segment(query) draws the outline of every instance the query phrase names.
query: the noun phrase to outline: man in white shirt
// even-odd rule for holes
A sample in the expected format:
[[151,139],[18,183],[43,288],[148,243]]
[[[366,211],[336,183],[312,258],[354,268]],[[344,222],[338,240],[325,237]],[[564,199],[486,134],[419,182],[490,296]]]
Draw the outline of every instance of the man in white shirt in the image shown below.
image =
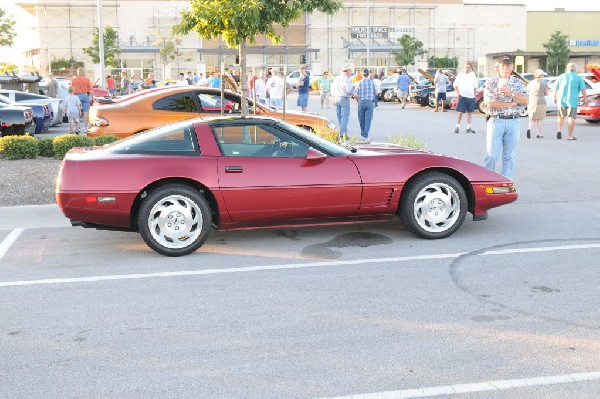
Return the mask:
[[266,85],[265,80],[264,71],[260,71],[258,78],[254,81],[254,90],[259,103],[263,105],[266,105]]
[[464,68],[464,72],[460,72],[456,78],[453,85],[458,95],[458,101],[456,109],[457,113],[457,122],[454,132],[459,133],[460,124],[462,119],[462,114],[466,112],[467,114],[467,126],[466,133],[476,133],[471,127],[472,115],[476,108],[476,102],[475,98],[478,84],[477,78],[472,69],[472,65],[470,62],[466,62]]
[[279,108],[283,108],[283,94],[284,82],[280,75],[279,71],[273,69],[273,75],[266,83],[266,89],[269,93],[270,97],[270,106]]
[[340,131],[340,142],[347,140],[347,128],[350,111],[350,99],[353,95],[354,89],[350,76],[352,73],[352,67],[349,65],[345,65],[342,69],[342,73],[336,77],[331,86],[331,93],[333,98]]
[[176,85],[181,86],[188,86],[189,84],[189,83],[185,77],[185,74],[183,73],[179,73],[179,78],[176,82]]

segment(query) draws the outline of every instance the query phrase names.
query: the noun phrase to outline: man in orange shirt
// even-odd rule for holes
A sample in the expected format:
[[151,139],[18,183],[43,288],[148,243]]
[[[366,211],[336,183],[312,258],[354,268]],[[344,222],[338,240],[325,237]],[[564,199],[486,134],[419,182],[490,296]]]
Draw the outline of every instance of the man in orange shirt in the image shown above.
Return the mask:
[[89,113],[92,91],[92,84],[89,78],[86,77],[84,69],[81,67],[77,69],[77,76],[73,77],[71,84],[74,89],[74,94],[80,99],[82,106],[84,126],[85,126],[85,131],[87,131],[89,124]]
[[352,78],[352,82],[355,88],[357,86],[359,82],[363,79],[363,75],[360,73],[355,73],[353,77]]

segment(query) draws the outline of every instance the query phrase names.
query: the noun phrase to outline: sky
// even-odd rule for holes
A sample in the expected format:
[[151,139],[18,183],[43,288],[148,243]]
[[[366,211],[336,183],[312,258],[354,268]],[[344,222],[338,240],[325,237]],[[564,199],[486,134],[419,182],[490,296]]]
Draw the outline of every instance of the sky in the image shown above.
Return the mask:
[[[0,7],[6,10],[8,15],[13,15],[17,23],[16,30],[17,34],[13,48],[0,47],[0,61],[10,61],[19,65],[23,62],[21,54],[24,48],[30,47],[31,41],[36,40],[31,27],[33,18],[26,12],[9,0],[0,0]],[[557,8],[563,8],[567,11],[600,11],[600,0],[464,0],[465,3],[484,4],[525,4],[530,11],[551,11]]]

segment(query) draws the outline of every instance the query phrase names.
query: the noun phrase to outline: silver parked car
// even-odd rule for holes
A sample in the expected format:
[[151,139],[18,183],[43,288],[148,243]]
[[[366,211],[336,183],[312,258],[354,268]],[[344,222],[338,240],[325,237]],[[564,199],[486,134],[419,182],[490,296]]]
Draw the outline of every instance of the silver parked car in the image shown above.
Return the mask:
[[13,90],[0,89],[0,94],[5,96],[16,102],[21,102],[45,104],[50,103],[52,107],[53,117],[51,125],[54,126],[63,122],[63,100],[59,98],[54,98],[32,93],[24,92]]

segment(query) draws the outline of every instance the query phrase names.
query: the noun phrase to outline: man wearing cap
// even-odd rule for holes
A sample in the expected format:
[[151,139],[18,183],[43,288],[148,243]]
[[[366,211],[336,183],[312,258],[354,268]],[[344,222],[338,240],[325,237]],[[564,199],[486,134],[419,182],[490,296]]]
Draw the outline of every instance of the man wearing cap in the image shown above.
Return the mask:
[[354,90],[354,94],[358,101],[358,116],[361,132],[361,140],[356,143],[370,143],[369,134],[371,124],[373,116],[374,102],[374,98],[376,94],[376,89],[375,84],[372,79],[369,79],[369,69],[363,69],[363,78]]
[[340,131],[340,142],[344,141],[348,138],[347,133],[347,128],[350,111],[350,98],[353,94],[353,85],[350,78],[352,71],[351,65],[346,65],[342,67],[342,73],[336,77],[331,86],[331,92],[336,109],[336,113]]
[[459,73],[458,74],[453,84],[455,90],[458,96],[458,100],[456,108],[457,114],[457,122],[454,132],[459,134],[459,130],[463,113],[467,113],[467,126],[466,133],[475,133],[471,126],[472,114],[476,108],[476,95],[478,83],[477,78],[472,69],[472,65],[470,62],[466,62],[464,66],[464,71]]
[[484,166],[495,171],[496,162],[502,153],[502,175],[512,179],[517,153],[520,130],[520,115],[523,106],[527,105],[529,98],[527,89],[521,80],[511,75],[513,68],[513,58],[509,55],[504,55],[499,58],[498,69],[499,76],[487,80],[484,90],[484,100],[488,114],[486,141],[486,152],[484,160]]
[[585,88],[585,83],[581,77],[576,72],[578,66],[574,63],[569,63],[566,68],[566,72],[558,77],[554,90],[554,103],[558,105],[557,120],[558,126],[557,139],[561,139],[562,135],[561,131],[564,123],[564,118],[568,117],[568,135],[567,140],[577,140],[573,135],[577,113],[577,108],[579,100],[579,91],[583,94],[584,100],[584,104],[587,103],[587,94]]
[[301,107],[302,111],[307,111],[308,99],[309,93],[308,95],[310,84],[310,80],[307,74],[304,66],[300,66],[298,70],[300,73],[300,78],[298,84],[298,94],[297,105]]

